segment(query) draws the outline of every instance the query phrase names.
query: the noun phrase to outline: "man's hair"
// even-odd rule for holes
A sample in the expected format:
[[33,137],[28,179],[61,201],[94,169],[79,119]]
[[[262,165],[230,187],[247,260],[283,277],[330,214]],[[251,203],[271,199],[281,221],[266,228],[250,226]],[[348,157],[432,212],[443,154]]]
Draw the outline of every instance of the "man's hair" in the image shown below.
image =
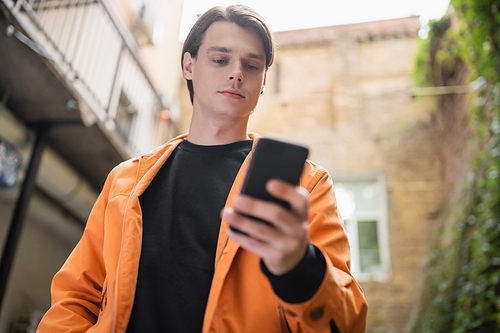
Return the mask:
[[[217,6],[210,9],[200,16],[187,37],[183,47],[181,59],[181,66],[183,70],[184,53],[189,52],[193,58],[196,58],[200,47],[202,43],[207,30],[214,22],[222,22],[233,23],[243,28],[252,30],[259,36],[263,43],[266,59],[266,68],[270,67],[274,58],[274,40],[272,32],[263,18],[251,8],[244,5],[233,5],[226,7]],[[193,103],[194,97],[194,93],[192,80],[187,80],[187,84],[190,95],[191,102]]]

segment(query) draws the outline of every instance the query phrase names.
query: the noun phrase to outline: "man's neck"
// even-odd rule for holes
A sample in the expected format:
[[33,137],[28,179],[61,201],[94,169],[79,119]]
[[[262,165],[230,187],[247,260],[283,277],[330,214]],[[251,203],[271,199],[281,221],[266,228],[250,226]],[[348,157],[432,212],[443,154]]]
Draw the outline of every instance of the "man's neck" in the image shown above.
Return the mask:
[[241,141],[248,139],[247,130],[247,126],[248,118],[243,118],[235,120],[233,119],[216,119],[199,116],[194,111],[187,139],[189,142],[200,145],[221,145]]

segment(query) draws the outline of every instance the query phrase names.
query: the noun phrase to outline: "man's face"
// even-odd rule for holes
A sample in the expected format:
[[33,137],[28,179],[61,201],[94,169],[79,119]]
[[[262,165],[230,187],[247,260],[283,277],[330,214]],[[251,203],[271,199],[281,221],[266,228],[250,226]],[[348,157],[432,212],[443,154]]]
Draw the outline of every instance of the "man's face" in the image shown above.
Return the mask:
[[193,107],[196,112],[204,112],[213,116],[234,118],[247,117],[256,105],[265,80],[266,68],[266,61],[263,43],[257,34],[251,30],[242,28],[235,24],[223,22],[215,22],[207,30],[196,58],[192,58],[189,53],[184,54],[184,77],[193,81],[194,94]]

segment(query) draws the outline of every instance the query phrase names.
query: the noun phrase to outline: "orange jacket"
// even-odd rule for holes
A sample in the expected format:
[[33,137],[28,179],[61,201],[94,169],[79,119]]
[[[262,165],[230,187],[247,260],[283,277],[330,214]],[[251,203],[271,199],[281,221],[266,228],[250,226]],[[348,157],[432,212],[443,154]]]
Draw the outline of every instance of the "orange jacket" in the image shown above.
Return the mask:
[[[324,279],[317,293],[307,302],[296,304],[286,303],[275,295],[267,279],[260,271],[259,258],[254,254],[239,248],[238,244],[227,238],[226,231],[229,225],[223,220],[221,224],[217,247],[214,275],[204,317],[203,333],[216,332],[288,332],[287,324],[292,332],[330,332],[330,320],[334,321],[340,332],[365,332],[367,305],[361,289],[350,273],[350,252],[348,242],[337,207],[331,179],[326,170],[309,161],[305,165],[300,185],[309,191],[310,240],[322,251],[328,266]],[[181,136],[142,157],[125,161],[111,171],[89,217],[83,236],[51,283],[52,305],[43,318],[36,332],[125,332],[131,314],[136,286],[142,239],[142,221],[139,197],[145,190],[168,157],[185,136]],[[231,205],[232,200],[240,191],[252,154],[251,152],[242,165],[229,194],[226,205]],[[259,139],[259,135],[249,134],[255,143]]]

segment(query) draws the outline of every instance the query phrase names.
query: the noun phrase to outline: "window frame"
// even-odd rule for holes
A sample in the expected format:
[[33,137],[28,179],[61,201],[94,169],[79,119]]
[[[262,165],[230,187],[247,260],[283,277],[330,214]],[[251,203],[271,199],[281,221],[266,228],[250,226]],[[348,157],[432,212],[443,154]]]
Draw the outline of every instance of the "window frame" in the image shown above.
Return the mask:
[[[332,178],[334,185],[334,191],[336,184],[354,183],[361,182],[372,182],[378,184],[380,190],[378,207],[378,211],[370,211],[360,212],[354,211],[353,216],[344,222],[344,228],[348,236],[351,249],[351,271],[356,280],[360,282],[374,281],[385,282],[389,281],[392,277],[392,273],[390,255],[390,245],[388,215],[388,201],[386,180],[384,173],[375,171],[375,172],[340,174],[333,174]],[[360,253],[359,244],[358,223],[365,221],[377,221],[377,233],[381,270],[380,272],[361,272]]]

